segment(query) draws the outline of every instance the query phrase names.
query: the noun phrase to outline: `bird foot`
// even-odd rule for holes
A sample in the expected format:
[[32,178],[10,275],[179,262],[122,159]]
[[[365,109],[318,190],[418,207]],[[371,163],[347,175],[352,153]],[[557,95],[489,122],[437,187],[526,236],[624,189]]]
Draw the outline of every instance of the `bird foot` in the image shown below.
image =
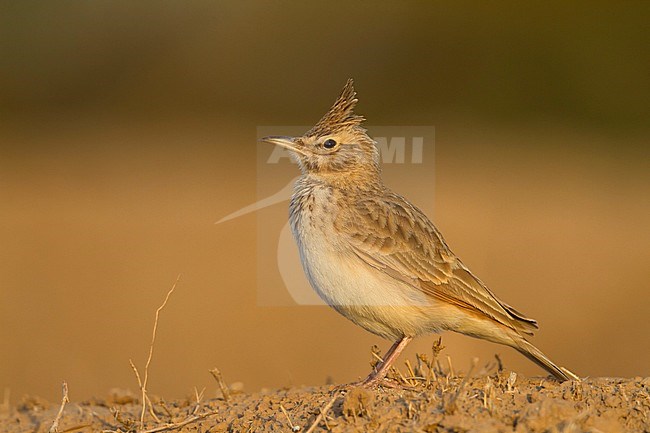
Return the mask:
[[400,383],[392,379],[389,379],[382,375],[375,374],[373,373],[363,380],[350,383],[344,387],[357,388],[373,389],[375,390],[381,387],[383,388],[400,389],[409,389],[414,388],[404,384]]

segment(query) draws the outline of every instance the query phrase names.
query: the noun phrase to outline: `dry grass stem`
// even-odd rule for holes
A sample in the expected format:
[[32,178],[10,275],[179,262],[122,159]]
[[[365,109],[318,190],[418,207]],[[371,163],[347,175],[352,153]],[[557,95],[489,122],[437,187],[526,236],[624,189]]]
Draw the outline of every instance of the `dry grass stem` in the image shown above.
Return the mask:
[[410,386],[412,385],[410,381],[407,380],[400,370],[394,367],[391,367],[391,371],[398,376],[399,376],[399,381],[408,386]]
[[438,357],[441,351],[445,348],[442,344],[441,342],[443,337],[439,337],[438,340],[433,343],[432,348],[432,361],[435,361]]
[[321,420],[323,420],[328,412],[339,397],[343,395],[341,391],[334,394],[334,395],[324,407],[320,409],[320,411],[316,418],[309,428],[306,431],[306,433],[312,433],[317,427]]
[[438,372],[440,376],[445,376],[445,374],[443,370],[442,366],[440,362],[440,360],[436,360],[435,363]]
[[206,389],[204,386],[200,392],[198,390],[195,386],[194,388],[195,398],[196,401],[195,406],[191,413],[192,415],[196,415],[201,406],[201,402],[204,396],[204,394]]
[[[156,422],[160,422],[160,420],[155,413],[153,409],[153,405],[147,393],[144,394],[144,399],[142,402],[143,406],[148,408],[150,414]],[[137,368],[131,359],[128,360],[138,382],[139,388],[142,389],[143,385],[139,372]]]
[[133,370],[137,380],[139,388],[141,389],[142,387],[142,381],[139,373],[136,366],[135,365],[132,360],[133,359],[129,359],[129,362],[132,369]]
[[91,423],[89,424],[83,424],[70,427],[64,430],[59,431],[59,433],[66,433],[78,430],[93,426],[92,425]]
[[[145,400],[143,400],[143,406],[145,402],[146,402],[148,406],[149,412],[152,416],[157,422],[160,422],[160,420],[155,413],[153,409],[153,405],[148,395],[148,394],[145,393]],[[143,385],[139,372],[137,368],[131,359],[129,359],[129,362],[138,382],[139,388],[142,389]]]
[[62,385],[62,391],[63,395],[60,407],[58,412],[48,432],[51,433],[56,433],[60,430],[58,430],[59,423],[63,414],[64,409],[66,405],[69,401],[68,392],[68,384],[64,381]]
[[161,408],[170,419],[173,419],[174,417],[171,410],[169,408],[167,404],[164,400],[160,400],[159,405]]
[[283,413],[287,419],[289,425],[292,432],[297,432],[301,430],[301,427],[297,425],[294,425],[288,413],[282,404],[280,404],[280,408]]
[[409,377],[406,379],[409,379],[411,385],[414,386],[416,385],[415,378],[419,377],[416,375],[408,359],[405,362],[407,369],[409,373]]
[[169,291],[167,293],[163,302],[156,311],[148,357],[144,369],[144,377],[141,379],[137,369],[131,361],[131,365],[134,370],[140,386],[142,398],[142,408],[140,418],[140,429],[144,430],[144,418],[148,407],[151,415],[159,422],[160,420],[156,417],[150,400],[147,393],[147,388],[149,373],[149,368],[152,360],[158,325],[160,312],[164,309],[171,295],[174,291],[181,277],[180,273]]
[[198,405],[201,401],[203,399],[206,388],[204,386],[200,392],[198,390],[195,386],[194,388],[195,396],[196,403],[197,402]]
[[213,369],[209,371],[215,379],[217,382],[219,386],[222,393],[223,397],[226,402],[229,402],[230,398],[230,395],[228,387],[223,379],[222,375],[219,369],[217,368],[213,368]]
[[483,391],[483,407],[487,409],[490,414],[492,414],[494,409],[494,396],[495,392],[494,387],[490,378],[491,377],[487,377],[486,380]]
[[447,354],[447,359],[449,370],[449,375],[454,378],[455,374],[452,363],[451,357],[448,355]]
[[200,415],[192,416],[180,422],[152,428],[147,430],[143,430],[138,433],[155,433],[168,430],[174,430],[179,429],[187,425],[206,418],[217,414],[216,410],[215,412],[211,412]]

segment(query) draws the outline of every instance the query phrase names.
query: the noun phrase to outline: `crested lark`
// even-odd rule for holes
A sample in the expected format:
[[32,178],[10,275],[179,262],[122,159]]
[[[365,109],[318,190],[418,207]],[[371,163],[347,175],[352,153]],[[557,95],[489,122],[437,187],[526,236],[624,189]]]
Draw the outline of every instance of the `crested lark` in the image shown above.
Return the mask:
[[290,221],[305,273],[312,286],[327,304],[356,324],[375,334],[395,342],[383,358],[383,362],[362,383],[367,386],[378,385],[400,353],[414,337],[429,333],[452,331],[513,347],[561,381],[577,378],[571,372],[557,366],[539,350],[525,339],[525,335],[532,335],[537,323],[497,298],[461,261],[448,247],[441,234],[423,212],[401,196],[388,189],[381,180],[377,146],[360,125],[365,118],[352,112],[357,102],[352,80],[348,80],[340,96],[325,115],[311,130],[301,137],[266,137],[260,140],[287,148],[300,167],[302,175],[296,183],[290,206]]

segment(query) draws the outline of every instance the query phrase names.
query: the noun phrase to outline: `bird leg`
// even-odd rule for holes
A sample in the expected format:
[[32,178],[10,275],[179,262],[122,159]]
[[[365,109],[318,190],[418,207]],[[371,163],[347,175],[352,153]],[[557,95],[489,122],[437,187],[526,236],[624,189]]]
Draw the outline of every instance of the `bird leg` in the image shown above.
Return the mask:
[[361,386],[368,387],[372,387],[378,385],[386,376],[391,366],[405,348],[414,337],[403,336],[401,339],[395,342],[384,356],[382,361],[376,370],[371,373],[368,377],[361,382]]

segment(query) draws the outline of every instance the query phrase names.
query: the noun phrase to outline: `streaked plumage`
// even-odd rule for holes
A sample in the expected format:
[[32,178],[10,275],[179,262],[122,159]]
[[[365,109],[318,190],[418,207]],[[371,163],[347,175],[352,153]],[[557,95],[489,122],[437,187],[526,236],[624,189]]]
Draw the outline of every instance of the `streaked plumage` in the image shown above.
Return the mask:
[[449,330],[513,347],[561,380],[575,378],[567,370],[559,368],[523,337],[537,328],[537,323],[498,299],[452,252],[439,232],[424,213],[401,196],[389,190],[382,182],[376,145],[360,125],[364,118],[353,113],[357,99],[350,79],[335,104],[317,124],[302,137],[268,137],[262,140],[290,149],[303,174],[296,184],[290,207],[290,223],[299,249],[304,270],[312,286],[327,303],[347,318],[371,332],[396,342],[380,369],[369,376],[365,383],[375,384],[382,379],[391,363],[411,339],[424,334]]

